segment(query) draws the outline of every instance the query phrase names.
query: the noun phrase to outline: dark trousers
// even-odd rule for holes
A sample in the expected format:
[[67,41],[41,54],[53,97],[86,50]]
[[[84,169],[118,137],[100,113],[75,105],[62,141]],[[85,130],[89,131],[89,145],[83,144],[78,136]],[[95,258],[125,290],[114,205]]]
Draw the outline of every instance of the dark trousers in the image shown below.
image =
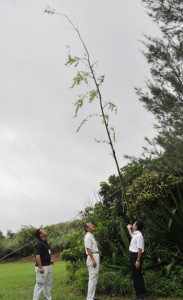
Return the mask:
[[136,293],[137,299],[143,299],[145,294],[145,288],[144,281],[142,273],[142,259],[141,257],[140,264],[140,268],[137,269],[135,265],[135,261],[136,263],[138,253],[136,253],[130,252],[130,263],[132,276],[133,280],[134,288]]

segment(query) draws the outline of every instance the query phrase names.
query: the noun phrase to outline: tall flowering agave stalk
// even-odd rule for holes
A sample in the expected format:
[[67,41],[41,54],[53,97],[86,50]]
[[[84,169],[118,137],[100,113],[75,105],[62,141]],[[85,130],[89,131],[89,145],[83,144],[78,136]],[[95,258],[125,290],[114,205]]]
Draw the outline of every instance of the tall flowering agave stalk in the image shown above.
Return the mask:
[[77,117],[79,112],[83,106],[85,102],[92,103],[95,101],[98,105],[98,109],[99,113],[94,113],[90,114],[85,118],[81,122],[77,129],[77,133],[81,129],[84,124],[92,117],[96,117],[101,120],[103,126],[104,126],[107,138],[106,140],[94,139],[99,143],[107,143],[110,147],[119,177],[121,185],[121,199],[124,210],[125,204],[127,209],[127,214],[129,212],[129,208],[128,201],[125,196],[125,190],[124,186],[121,172],[115,150],[114,145],[116,139],[115,128],[110,123],[110,113],[117,113],[117,107],[113,102],[109,101],[104,101],[101,90],[101,87],[104,81],[105,77],[104,75],[98,76],[97,77],[95,68],[96,66],[96,62],[92,63],[89,52],[78,28],[70,19],[67,15],[57,12],[53,8],[52,10],[48,5],[44,11],[50,15],[57,14],[63,16],[71,25],[77,34],[82,45],[84,50],[84,57],[72,56],[69,48],[68,58],[66,64],[68,66],[74,66],[76,69],[76,75],[73,80],[72,88],[76,86],[84,84],[87,88],[87,91],[84,93],[79,95],[77,100],[75,103],[75,117]]

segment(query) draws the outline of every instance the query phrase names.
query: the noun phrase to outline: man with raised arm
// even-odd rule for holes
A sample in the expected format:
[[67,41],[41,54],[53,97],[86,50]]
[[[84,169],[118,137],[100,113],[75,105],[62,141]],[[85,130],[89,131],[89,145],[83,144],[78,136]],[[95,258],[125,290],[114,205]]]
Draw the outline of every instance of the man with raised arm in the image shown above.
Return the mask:
[[131,240],[129,248],[130,254],[130,264],[134,287],[136,294],[135,300],[143,300],[145,296],[145,288],[144,281],[142,273],[142,258],[144,250],[144,239],[142,233],[142,229],[143,231],[144,224],[141,220],[137,220],[133,225],[129,224],[127,226],[128,231],[131,237]]

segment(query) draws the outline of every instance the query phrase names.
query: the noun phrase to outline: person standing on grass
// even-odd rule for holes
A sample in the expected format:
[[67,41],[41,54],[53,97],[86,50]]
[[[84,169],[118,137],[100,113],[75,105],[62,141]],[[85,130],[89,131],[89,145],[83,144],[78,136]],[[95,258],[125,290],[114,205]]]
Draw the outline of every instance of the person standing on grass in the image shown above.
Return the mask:
[[129,224],[127,226],[128,231],[131,237],[131,240],[129,248],[130,254],[130,264],[134,287],[136,294],[136,295],[135,299],[139,300],[143,300],[145,296],[145,288],[144,281],[142,273],[142,258],[144,250],[144,239],[142,233],[142,229],[143,231],[144,224],[141,220],[137,220],[133,225]]
[[38,229],[35,231],[35,235],[37,239],[37,244],[35,249],[36,261],[35,271],[36,273],[36,282],[34,290],[33,299],[34,300],[39,300],[39,298],[42,292],[44,296],[44,300],[51,300],[51,296],[52,278],[51,264],[53,263],[51,259],[51,251],[48,243],[46,239],[47,235],[46,231],[42,229]]
[[85,249],[87,256],[86,264],[87,264],[89,274],[88,289],[87,296],[86,300],[94,300],[95,298],[95,294],[98,277],[100,260],[100,252],[98,248],[97,243],[95,239],[93,234],[95,230],[95,228],[93,224],[91,223],[86,223],[84,227],[86,234],[84,240]]

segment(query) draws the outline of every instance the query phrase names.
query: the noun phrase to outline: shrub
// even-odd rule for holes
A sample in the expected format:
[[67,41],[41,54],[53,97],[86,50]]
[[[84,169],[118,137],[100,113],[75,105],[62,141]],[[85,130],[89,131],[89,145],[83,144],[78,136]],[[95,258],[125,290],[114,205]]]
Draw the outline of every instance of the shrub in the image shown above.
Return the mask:
[[183,291],[182,287],[183,283],[183,273],[181,269],[180,270],[176,270],[176,271],[170,278],[166,278],[162,270],[158,271],[146,271],[144,275],[146,286],[147,293],[164,297],[176,298],[179,297],[183,298]]
[[102,267],[99,276],[99,278],[97,288],[98,292],[102,294],[114,296],[118,295],[119,296],[124,296],[131,293],[132,289],[132,282],[130,276],[130,274],[125,274],[125,276],[122,272],[112,271],[110,269],[110,271],[104,268],[103,270]]
[[[132,282],[129,274],[124,276],[125,275],[120,272],[114,271],[109,270],[102,266],[101,265],[97,286],[97,293],[99,294],[115,296],[123,296],[131,293],[132,287]],[[87,290],[88,278],[88,270],[85,263],[81,265],[80,266],[77,270],[75,268],[74,276],[72,277],[73,281],[73,285],[80,291],[85,294]],[[71,264],[69,267],[70,271],[70,274],[72,274],[73,268],[73,263],[71,268]]]
[[76,271],[74,277],[74,285],[73,283],[74,287],[75,287],[82,293],[86,293],[87,289],[88,279],[88,270],[86,264],[84,264],[81,266]]

